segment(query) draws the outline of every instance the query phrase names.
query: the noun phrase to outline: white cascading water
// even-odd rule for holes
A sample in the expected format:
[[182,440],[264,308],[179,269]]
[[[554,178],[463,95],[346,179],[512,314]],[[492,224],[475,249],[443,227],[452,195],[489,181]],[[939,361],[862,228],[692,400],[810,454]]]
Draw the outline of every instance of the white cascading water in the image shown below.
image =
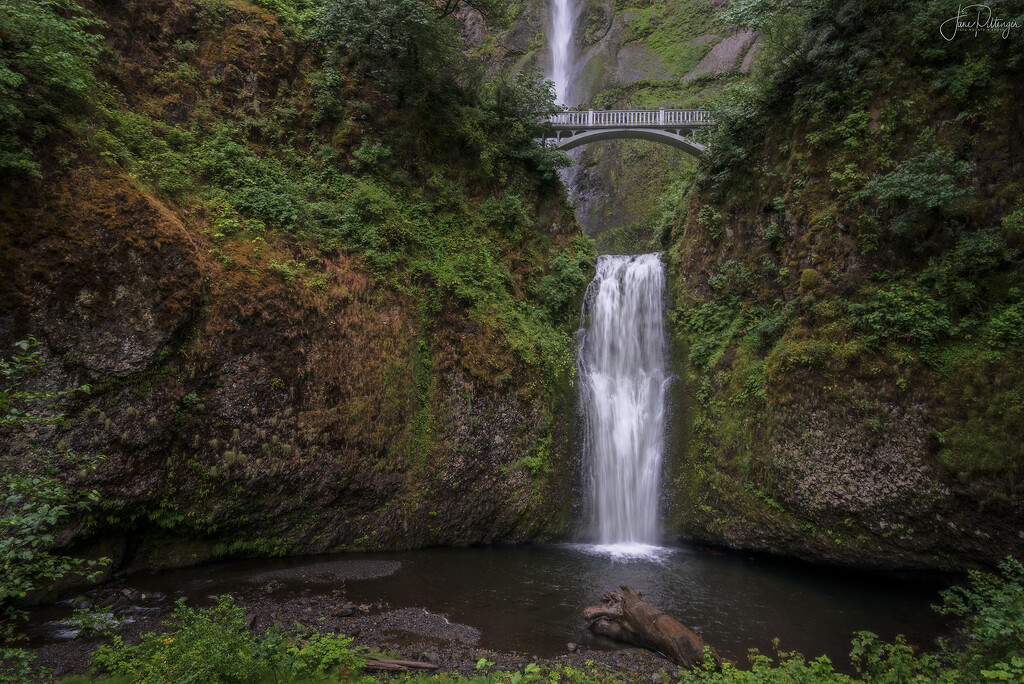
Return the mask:
[[590,469],[590,502],[596,539],[603,546],[628,553],[658,544],[658,501],[665,428],[665,396],[670,379],[664,323],[664,268],[659,253],[633,256],[599,256],[594,279],[590,285],[584,303],[578,355],[580,406],[585,422],[584,457]]
[[578,11],[577,0],[552,0],[549,42],[552,53],[552,65],[550,77],[555,84],[556,94],[556,103],[563,105],[569,105],[570,89],[570,83],[572,76],[573,56],[573,33]]

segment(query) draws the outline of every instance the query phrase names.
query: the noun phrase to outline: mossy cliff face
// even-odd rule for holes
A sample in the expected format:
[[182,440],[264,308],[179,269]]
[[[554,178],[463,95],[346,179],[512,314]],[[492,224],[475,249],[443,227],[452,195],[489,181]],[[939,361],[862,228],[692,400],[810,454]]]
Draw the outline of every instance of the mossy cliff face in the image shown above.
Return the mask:
[[[720,127],[706,168],[690,191],[682,192],[667,244],[674,281],[672,322],[685,395],[679,417],[686,439],[675,439],[670,468],[671,530],[682,538],[849,565],[949,569],[996,564],[1003,556],[1024,554],[1024,439],[1022,289],[1022,132],[1019,66],[1001,39],[949,42],[930,34],[947,8],[919,3],[893,9],[878,3],[846,2],[831,19],[812,11],[792,50],[789,67],[770,54],[749,84],[719,104]],[[979,81],[968,76],[971,63],[993,65]]]
[[[386,147],[365,146],[389,176],[340,178],[327,166],[314,187],[339,186],[338,205],[355,207],[336,221],[362,220],[375,241],[365,248],[314,242],[305,226],[328,226],[329,201],[307,206],[300,183],[313,172],[293,166],[328,153],[303,141],[334,145],[331,164],[353,174],[359,163],[347,156],[374,127],[372,89],[352,78],[331,86],[344,113],[333,126],[311,121],[315,57],[269,13],[241,2],[151,0],[92,6],[108,46],[98,71],[116,94],[75,128],[55,130],[40,157],[43,177],[11,180],[0,194],[0,244],[3,248],[0,345],[33,336],[41,340],[46,370],[33,382],[53,388],[89,383],[91,394],[72,406],[70,427],[5,437],[4,451],[13,460],[29,443],[106,456],[97,470],[65,473],[78,486],[100,490],[101,503],[61,536],[71,546],[118,539],[114,562],[149,567],[193,563],[216,555],[297,553],[523,541],[560,535],[568,524],[573,468],[570,338],[588,271],[588,247],[554,184],[542,182],[528,167],[506,166],[500,184],[509,193],[495,200],[488,184],[459,167],[480,163],[474,151],[441,150],[448,178],[431,171],[417,194],[409,190],[408,166],[388,166]],[[241,168],[256,179],[233,185],[229,175]],[[225,149],[236,157],[216,167]]]

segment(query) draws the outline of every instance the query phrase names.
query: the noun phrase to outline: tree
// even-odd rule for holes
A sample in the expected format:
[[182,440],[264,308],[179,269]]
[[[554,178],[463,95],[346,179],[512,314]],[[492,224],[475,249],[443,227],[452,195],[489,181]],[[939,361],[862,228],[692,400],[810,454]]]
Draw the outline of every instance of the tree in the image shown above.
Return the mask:
[[428,84],[455,54],[455,34],[450,22],[439,19],[433,7],[424,0],[392,0],[386,3],[375,0],[335,0],[322,8],[318,15],[315,37],[328,47],[328,61],[341,58],[347,53],[354,61],[355,74],[366,76],[396,92],[400,102]]
[[547,118],[562,109],[555,103],[554,85],[550,81],[544,80],[538,72],[505,72],[481,84],[478,90],[477,110],[481,112],[485,129],[483,134],[496,148],[481,154],[484,159],[496,158],[500,156],[526,161],[534,167],[545,181],[554,180],[558,169],[571,165],[572,161],[562,150],[541,147],[534,142],[544,136]]

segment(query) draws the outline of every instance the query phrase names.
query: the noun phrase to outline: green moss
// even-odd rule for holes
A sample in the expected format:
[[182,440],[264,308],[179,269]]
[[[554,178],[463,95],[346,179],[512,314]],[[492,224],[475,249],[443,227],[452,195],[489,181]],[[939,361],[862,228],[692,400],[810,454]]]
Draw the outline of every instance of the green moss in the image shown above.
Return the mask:
[[813,269],[803,269],[800,274],[800,287],[802,291],[809,292],[815,290],[822,284],[822,278],[819,272]]
[[660,59],[663,66],[672,76],[681,77],[690,72],[714,45],[714,40],[695,45],[690,41],[708,32],[714,11],[708,3],[687,1],[683,2],[649,4],[629,7],[625,15],[625,42],[640,42]]

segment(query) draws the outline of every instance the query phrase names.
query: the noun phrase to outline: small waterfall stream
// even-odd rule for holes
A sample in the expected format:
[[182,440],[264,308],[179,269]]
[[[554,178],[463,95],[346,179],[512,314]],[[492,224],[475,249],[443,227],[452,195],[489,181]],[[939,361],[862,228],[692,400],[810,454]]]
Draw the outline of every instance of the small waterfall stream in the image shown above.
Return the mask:
[[580,409],[585,422],[584,458],[590,469],[589,504],[593,522],[592,532],[601,545],[627,551],[631,548],[658,544],[658,503],[665,429],[665,398],[670,377],[667,360],[667,345],[664,324],[664,268],[659,253],[633,256],[599,256],[595,275],[585,297],[578,349]]

